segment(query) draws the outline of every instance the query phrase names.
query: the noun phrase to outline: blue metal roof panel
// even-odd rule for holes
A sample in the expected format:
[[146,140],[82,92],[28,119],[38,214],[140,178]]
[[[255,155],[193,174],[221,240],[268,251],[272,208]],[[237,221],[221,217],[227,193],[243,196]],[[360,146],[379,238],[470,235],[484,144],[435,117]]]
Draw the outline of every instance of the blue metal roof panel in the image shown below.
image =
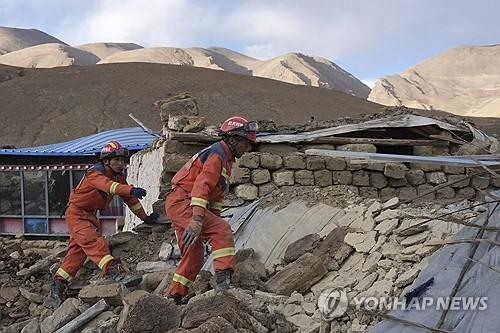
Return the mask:
[[140,127],[134,127],[132,128],[125,128],[107,131],[81,138],[61,143],[47,145],[35,147],[20,148],[12,149],[0,149],[0,155],[18,155],[41,156],[84,156],[99,153],[102,147],[110,141],[114,140],[118,141],[125,147],[130,150],[140,150],[149,147],[157,137],[146,132]]

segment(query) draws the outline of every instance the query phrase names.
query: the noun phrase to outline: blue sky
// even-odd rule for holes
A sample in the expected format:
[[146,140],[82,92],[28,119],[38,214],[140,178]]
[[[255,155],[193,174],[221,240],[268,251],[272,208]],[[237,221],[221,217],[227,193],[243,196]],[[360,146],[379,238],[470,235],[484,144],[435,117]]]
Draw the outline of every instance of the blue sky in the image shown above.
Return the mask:
[[500,43],[500,1],[490,0],[343,0],[291,0],[287,1],[251,0],[247,1],[155,0],[0,0],[0,26],[35,28],[50,34],[72,45],[94,42],[133,42],[146,46],[206,47],[220,46],[232,49],[260,59],[266,59],[289,52],[298,52],[328,58],[367,83],[383,76],[397,73],[445,50],[460,45],[487,45]]

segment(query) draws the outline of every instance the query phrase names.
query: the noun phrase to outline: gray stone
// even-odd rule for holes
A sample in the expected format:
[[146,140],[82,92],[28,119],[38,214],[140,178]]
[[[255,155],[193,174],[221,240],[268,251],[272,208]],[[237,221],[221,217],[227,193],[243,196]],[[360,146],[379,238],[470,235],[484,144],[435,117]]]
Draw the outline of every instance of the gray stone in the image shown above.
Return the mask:
[[376,171],[383,172],[385,167],[385,163],[371,162],[363,164],[362,168],[365,170]]
[[143,261],[145,262],[141,262],[137,263],[136,270],[139,271],[148,273],[153,272],[158,272],[167,271],[171,269],[171,268],[175,266],[175,262],[171,261],[167,262],[163,261]]
[[308,170],[312,170],[312,171],[325,169],[325,160],[320,156],[306,156],[306,167]]
[[[448,181],[453,184],[451,186],[454,188],[463,188],[469,186],[470,182],[470,179],[465,175],[448,175]],[[458,182],[456,183],[453,182]]]
[[173,254],[173,246],[170,242],[166,241],[164,241],[161,246],[160,248],[159,255],[159,259],[165,261],[169,260],[171,257],[172,252]]
[[431,201],[435,199],[435,192],[430,193],[434,189],[434,188],[435,187],[429,184],[423,184],[418,186],[417,187],[417,191],[419,197],[425,193],[428,193],[430,194],[428,194],[422,197],[419,198],[422,200]]
[[487,188],[488,187],[490,182],[490,178],[489,174],[485,174],[483,175],[477,175],[472,177],[471,182],[471,186],[476,189],[478,190],[482,190]]
[[386,187],[388,183],[386,178],[382,173],[376,172],[371,172],[369,173],[370,181],[370,186],[380,189]]
[[63,302],[59,308],[55,310],[53,314],[43,320],[40,325],[40,331],[44,333],[50,333],[54,332],[75,318],[80,314],[78,307],[79,303],[77,299],[72,298],[68,298]]
[[352,181],[353,177],[351,172],[349,171],[333,171],[332,174],[333,183],[335,184],[346,185],[352,184]]
[[294,185],[294,171],[286,170],[281,170],[279,171],[273,172],[272,176],[273,180],[274,183],[278,186]]
[[402,179],[405,178],[406,174],[407,168],[403,163],[387,163],[385,166],[384,171],[384,175],[390,178],[398,179]]
[[280,168],[281,168],[283,162],[281,156],[267,153],[263,153],[260,157],[260,163],[261,167],[265,169],[276,170]]
[[277,189],[277,186],[272,182],[258,186],[258,196],[261,197],[273,192],[273,191]]
[[13,286],[5,285],[0,288],[0,297],[9,302],[13,302],[17,299],[20,294],[20,290],[17,286]]
[[122,300],[123,296],[127,293],[127,289],[122,284],[118,283],[112,283],[114,284],[100,285],[88,285],[82,288],[79,293],[79,298],[86,303],[93,304],[97,302],[101,299],[105,299],[106,303],[112,306],[119,306],[122,304]]
[[374,282],[374,284],[363,294],[365,294],[371,297],[377,297],[388,296],[390,295],[393,288],[393,282],[389,280],[385,279]]
[[394,197],[387,201],[383,203],[382,208],[383,209],[391,209],[397,207],[400,203],[400,202],[399,198],[394,196]]
[[361,280],[355,287],[354,289],[361,292],[365,291],[372,286],[375,281],[377,280],[378,276],[379,275],[375,272],[372,272]]
[[442,184],[447,182],[447,178],[445,173],[443,172],[429,172],[431,173],[426,173],[426,176],[427,182],[433,185],[437,185]]
[[320,240],[320,236],[317,234],[310,234],[301,238],[296,241],[289,244],[285,252],[283,259],[287,264],[297,259],[306,252],[310,252],[315,249],[318,244]]
[[415,188],[411,187],[401,187],[396,189],[396,196],[400,198],[402,200],[411,200],[416,198],[417,194],[417,192]]
[[407,237],[401,241],[401,245],[405,246],[409,246],[423,243],[427,238],[427,234],[425,233],[420,233],[418,234],[412,235]]
[[300,154],[291,154],[293,155],[284,156],[283,159],[283,163],[285,168],[288,169],[298,170],[305,169],[306,165],[304,155]]
[[385,220],[376,226],[375,229],[377,231],[381,234],[386,236],[392,233],[392,231],[396,229],[397,228],[399,223],[399,219],[397,218],[393,218],[395,219],[389,219]]
[[472,188],[468,187],[464,187],[466,188],[461,188],[457,190],[456,197],[459,199],[471,199],[475,197],[476,193],[476,191]]
[[411,269],[406,271],[398,277],[395,283],[396,287],[403,287],[412,283],[416,278],[417,277],[419,272],[420,272],[420,268],[418,267],[412,267]]
[[[314,321],[313,319],[308,316],[304,314],[299,314],[289,317],[287,317],[286,320],[298,327],[300,332],[308,332],[312,333],[315,331],[319,330],[319,323]],[[312,331],[310,330],[313,329]]]
[[369,186],[370,184],[370,180],[369,175],[366,171],[362,170],[357,171],[353,172],[353,177],[352,184],[358,186]]
[[399,218],[401,214],[398,210],[390,209],[386,209],[384,208],[385,204],[384,204],[382,212],[377,216],[374,218],[375,222],[379,223],[386,220],[393,219],[397,219]]
[[362,197],[366,198],[370,198],[374,199],[378,198],[378,192],[377,188],[369,187],[359,187],[359,195]]
[[230,178],[230,184],[241,184],[246,183],[250,181],[250,168],[233,167]]
[[406,179],[407,178],[396,179],[392,178],[388,178],[388,182],[390,187],[394,187],[394,188],[406,186],[408,183]]
[[492,186],[499,188],[500,186],[500,177],[496,178],[498,177],[493,177],[492,176],[491,181]]
[[411,169],[406,172],[406,178],[409,184],[414,185],[420,185],[425,183],[426,179],[424,171],[423,171],[419,169]]
[[136,304],[139,300],[149,294],[149,293],[143,290],[137,290],[128,294],[124,297],[122,302],[124,306],[120,314],[120,318],[117,325],[117,332],[121,332],[124,324],[128,317],[130,313],[131,307]]
[[377,149],[375,145],[371,144],[347,144],[345,145],[341,145],[337,147],[337,150],[346,151],[362,152],[375,153],[377,152]]
[[465,168],[460,166],[458,166],[444,165],[443,169],[445,173],[450,174],[464,174],[465,172]]
[[455,190],[451,187],[447,186],[436,191],[436,199],[453,199],[455,196]]
[[355,248],[357,252],[367,253],[375,246],[376,242],[375,238],[377,234],[376,231],[372,231],[365,234],[363,233],[348,233],[345,238],[344,242],[351,246]]
[[144,274],[140,286],[141,289],[146,291],[148,292],[152,292],[157,288],[160,283],[165,277],[165,276],[169,274],[175,270],[174,266],[170,271],[171,272],[156,272],[148,273]]
[[289,317],[294,315],[304,313],[302,306],[295,304],[287,304],[284,306],[283,313],[286,316],[284,317]]
[[333,171],[341,171],[346,169],[347,165],[345,159],[343,158],[326,157],[325,160],[326,165],[326,169]]
[[388,187],[381,189],[379,192],[379,197],[382,201],[390,199],[396,196],[396,191],[395,189],[390,187]]
[[437,164],[433,164],[417,163],[410,163],[411,169],[420,169],[425,172],[440,171],[441,169],[441,165]]
[[264,184],[270,181],[271,181],[271,176],[269,170],[265,169],[255,169],[251,171],[251,182],[256,185],[259,185]]
[[312,171],[308,170],[297,170],[299,171],[295,171],[295,182],[300,185],[307,186],[314,185],[314,175]]
[[258,196],[258,187],[252,184],[242,184],[235,187],[235,195],[245,200],[250,201],[255,200]]
[[371,273],[372,272],[376,269],[377,265],[377,263],[381,260],[382,256],[383,255],[379,252],[372,252],[366,259],[364,265],[363,263],[362,271],[365,272]]
[[314,173],[315,185],[323,187],[332,185],[333,184],[332,177],[332,172],[327,170],[317,170],[319,171],[314,171]]
[[251,153],[246,153],[238,160],[239,162],[239,166],[241,167],[245,167],[251,169],[255,169],[259,167],[260,163],[260,159],[259,154],[254,152],[249,152]]
[[292,146],[288,144],[259,144],[257,147],[257,151],[263,153],[267,153],[284,156],[292,154],[297,152],[298,150],[297,148]]
[[414,146],[413,149],[413,155],[422,156],[432,156],[433,152],[432,151],[432,146]]
[[190,160],[191,156],[175,153],[173,154],[166,154],[163,161],[164,165],[164,170],[162,171],[167,172],[176,173],[186,162]]
[[19,290],[22,296],[28,300],[33,303],[40,304],[41,304],[44,302],[45,298],[44,296],[34,293],[33,293],[26,289],[22,287],[20,287]]
[[40,333],[40,323],[38,318],[35,318],[27,324],[21,331],[21,333]]

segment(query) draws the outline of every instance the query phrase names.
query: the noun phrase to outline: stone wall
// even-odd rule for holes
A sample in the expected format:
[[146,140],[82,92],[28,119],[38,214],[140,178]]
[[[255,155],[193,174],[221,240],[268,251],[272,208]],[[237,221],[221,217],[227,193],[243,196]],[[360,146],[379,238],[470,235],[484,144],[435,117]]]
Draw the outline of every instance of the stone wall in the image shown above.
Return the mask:
[[[414,163],[363,163],[359,160],[305,155],[304,150],[312,148],[321,148],[356,151],[377,152],[377,146],[364,144],[336,146],[326,145],[259,144],[256,148],[256,152],[248,153],[238,160],[232,170],[230,192],[239,198],[250,201],[263,196],[280,187],[287,186],[313,186],[324,187],[334,185],[349,185],[351,190],[364,197],[385,200],[395,197],[402,199],[412,199],[438,185],[451,181],[464,180],[425,196],[420,200],[445,200],[454,201],[460,199],[482,200],[484,195],[482,191],[500,187],[500,179],[490,178],[488,173],[468,179],[467,175],[474,171],[468,168]],[[154,147],[133,156],[129,170],[129,182],[148,189],[148,195],[142,203],[149,213],[152,209],[158,213],[163,214],[163,201],[170,188],[171,179],[183,164],[209,144],[186,144],[173,140],[164,140],[156,143]],[[439,147],[420,146],[413,149],[413,155],[448,155],[453,148],[447,146]],[[140,221],[127,212],[124,230],[130,230]]]

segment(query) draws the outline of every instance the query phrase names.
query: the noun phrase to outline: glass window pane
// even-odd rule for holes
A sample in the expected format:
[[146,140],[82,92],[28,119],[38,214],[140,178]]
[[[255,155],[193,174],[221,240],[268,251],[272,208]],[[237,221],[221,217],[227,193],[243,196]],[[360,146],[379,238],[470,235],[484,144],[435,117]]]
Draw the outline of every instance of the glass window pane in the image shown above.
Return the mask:
[[46,215],[45,181],[44,177],[45,171],[25,171],[24,174],[24,197],[25,215]]
[[61,216],[66,205],[69,195],[70,190],[69,177],[69,171],[48,171],[48,185],[49,207],[49,215],[54,216]]
[[20,172],[0,172],[0,215],[21,215],[21,189],[20,184],[21,180],[21,176]]
[[85,170],[74,170],[72,171],[73,183],[73,189],[76,188],[86,172]]
[[48,223],[47,219],[43,218],[26,218],[25,221],[25,233],[30,234],[47,234],[48,232]]

